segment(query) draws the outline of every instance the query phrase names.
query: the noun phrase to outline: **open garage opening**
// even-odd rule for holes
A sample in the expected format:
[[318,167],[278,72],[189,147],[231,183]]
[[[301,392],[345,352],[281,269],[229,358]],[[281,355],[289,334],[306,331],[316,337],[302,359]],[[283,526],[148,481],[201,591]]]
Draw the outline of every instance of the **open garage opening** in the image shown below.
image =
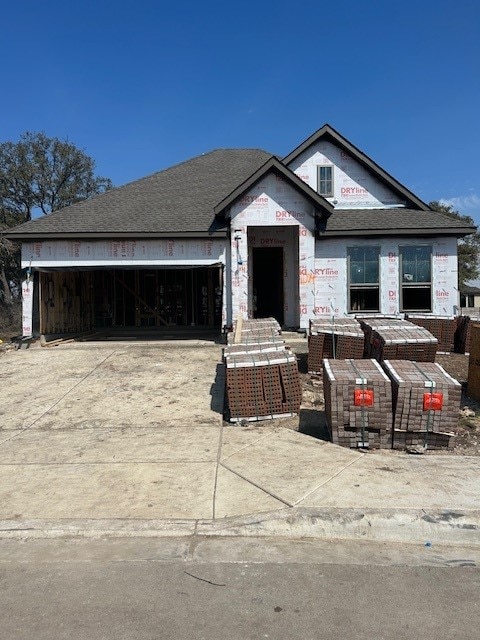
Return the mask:
[[159,334],[178,330],[194,332],[200,329],[221,332],[223,267],[216,265],[205,267],[146,269],[45,270],[40,273],[39,285],[37,329],[41,335],[59,335],[92,332],[99,334],[112,334],[127,331],[132,335]]

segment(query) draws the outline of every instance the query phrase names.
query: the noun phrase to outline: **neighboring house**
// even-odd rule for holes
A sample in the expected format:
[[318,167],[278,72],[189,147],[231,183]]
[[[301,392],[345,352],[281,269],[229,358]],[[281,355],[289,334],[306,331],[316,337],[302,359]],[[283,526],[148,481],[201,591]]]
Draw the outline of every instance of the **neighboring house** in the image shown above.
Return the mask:
[[257,149],[224,149],[211,152],[15,228],[8,237],[22,242],[22,266],[32,272],[30,282],[24,283],[24,334],[32,332],[32,306],[34,332],[55,333],[86,330],[107,325],[130,327],[177,325],[229,326],[237,316],[252,317],[275,316],[283,326],[307,328],[310,317],[335,315],[416,312],[451,315],[459,305],[457,285],[457,239],[475,230],[471,226],[433,210],[330,126],[325,125],[283,159]]
[[475,286],[463,285],[460,289],[460,306],[465,309],[476,308],[480,308],[480,288]]

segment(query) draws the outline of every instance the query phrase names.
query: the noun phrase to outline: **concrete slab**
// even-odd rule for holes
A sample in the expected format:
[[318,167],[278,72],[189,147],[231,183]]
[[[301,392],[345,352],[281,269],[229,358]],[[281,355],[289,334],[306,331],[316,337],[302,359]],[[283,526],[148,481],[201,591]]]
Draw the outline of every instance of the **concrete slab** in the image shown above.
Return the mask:
[[83,351],[71,350],[54,351],[38,347],[5,354],[0,361],[0,382],[3,389],[8,389],[8,393],[0,393],[0,430],[25,428],[30,426],[40,417],[70,392],[106,358],[113,353],[112,349]]
[[65,345],[58,348],[39,348],[5,354],[0,363],[1,382],[8,385],[9,393],[0,399],[0,430],[33,427],[37,429],[76,428],[113,428],[124,426],[217,426],[221,423],[224,387],[223,370],[220,366],[221,347],[215,344],[180,347],[158,343],[154,345],[132,344],[107,349],[96,345]]
[[87,463],[154,462],[215,462],[217,458],[220,428],[200,427],[193,430],[189,427],[179,427],[174,429],[157,427],[151,428],[141,428],[101,429],[58,429],[47,431],[32,429],[21,431],[10,431],[3,436],[11,439],[3,442],[0,434],[1,455],[0,465],[14,464]]
[[215,498],[215,518],[222,518],[233,516],[243,515],[266,511],[275,510],[286,506],[281,502],[222,466],[219,466],[218,471],[217,484]]
[[289,505],[294,505],[349,465],[358,460],[363,454],[320,441],[286,429],[279,429],[229,457],[223,463],[225,467],[264,490],[274,497]]
[[266,427],[248,427],[246,428],[238,426],[223,426],[222,436],[221,459],[224,461],[232,455],[253,444],[260,443],[263,438],[267,438],[273,433],[279,430],[278,428]]
[[372,455],[365,455],[352,466],[346,468],[327,483],[302,501],[301,506],[310,507],[376,508],[414,509],[431,508],[454,509],[459,510],[480,509],[480,458],[459,456],[419,456],[397,455],[380,451]]
[[212,517],[213,492],[216,464],[200,462],[198,463],[94,464],[4,465],[0,467],[0,520],[49,519],[53,520],[79,518],[186,518],[191,519]]

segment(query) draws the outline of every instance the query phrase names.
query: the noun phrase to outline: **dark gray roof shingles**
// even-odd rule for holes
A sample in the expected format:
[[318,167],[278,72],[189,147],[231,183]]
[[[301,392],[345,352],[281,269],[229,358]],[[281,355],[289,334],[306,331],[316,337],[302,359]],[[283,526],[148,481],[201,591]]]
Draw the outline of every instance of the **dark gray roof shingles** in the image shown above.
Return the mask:
[[[214,207],[229,195],[274,156],[260,149],[220,149],[205,154],[87,200],[21,225],[9,231],[8,236],[14,238],[56,237],[82,235],[134,235],[162,234],[169,235],[195,233],[206,234],[214,220]],[[384,209],[336,209],[327,221],[325,236],[367,235],[422,234],[432,235],[439,233],[454,235],[464,235],[476,230],[462,222],[436,211],[401,208]]]
[[270,158],[272,154],[259,149],[219,149],[194,158],[157,173],[143,178],[19,226],[11,230],[9,235],[27,235],[33,237],[37,234],[67,234],[124,233],[138,234],[207,232],[214,218],[213,210],[215,205],[227,196]]
[[[424,210],[400,208],[390,208],[388,209],[336,209],[327,222],[325,235],[366,235],[370,233],[383,233],[391,235],[395,233],[429,233],[433,235],[437,232],[450,233],[454,236],[456,229],[460,233],[464,233],[468,225],[445,214],[431,210]],[[471,233],[476,229],[472,226]]]

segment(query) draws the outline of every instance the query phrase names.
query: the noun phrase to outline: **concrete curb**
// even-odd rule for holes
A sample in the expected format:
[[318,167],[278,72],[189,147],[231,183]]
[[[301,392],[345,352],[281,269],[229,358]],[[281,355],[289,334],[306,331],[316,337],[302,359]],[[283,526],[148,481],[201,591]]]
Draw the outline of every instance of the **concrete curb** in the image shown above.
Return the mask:
[[367,509],[333,508],[295,508],[289,511],[282,510],[264,514],[259,514],[246,518],[234,518],[212,521],[198,521],[197,535],[277,536],[296,538],[345,539],[405,542],[430,542],[440,544],[456,544],[480,546],[480,511]]
[[19,521],[9,520],[0,521],[0,539],[47,539],[81,537],[85,538],[162,537],[183,537],[194,536],[210,538],[217,537],[273,537],[296,539],[305,538],[316,539],[365,540],[381,542],[391,542],[462,545],[480,547],[480,510],[471,511],[386,509],[294,508],[250,515],[213,520],[139,520],[117,519],[44,521],[40,520]]

